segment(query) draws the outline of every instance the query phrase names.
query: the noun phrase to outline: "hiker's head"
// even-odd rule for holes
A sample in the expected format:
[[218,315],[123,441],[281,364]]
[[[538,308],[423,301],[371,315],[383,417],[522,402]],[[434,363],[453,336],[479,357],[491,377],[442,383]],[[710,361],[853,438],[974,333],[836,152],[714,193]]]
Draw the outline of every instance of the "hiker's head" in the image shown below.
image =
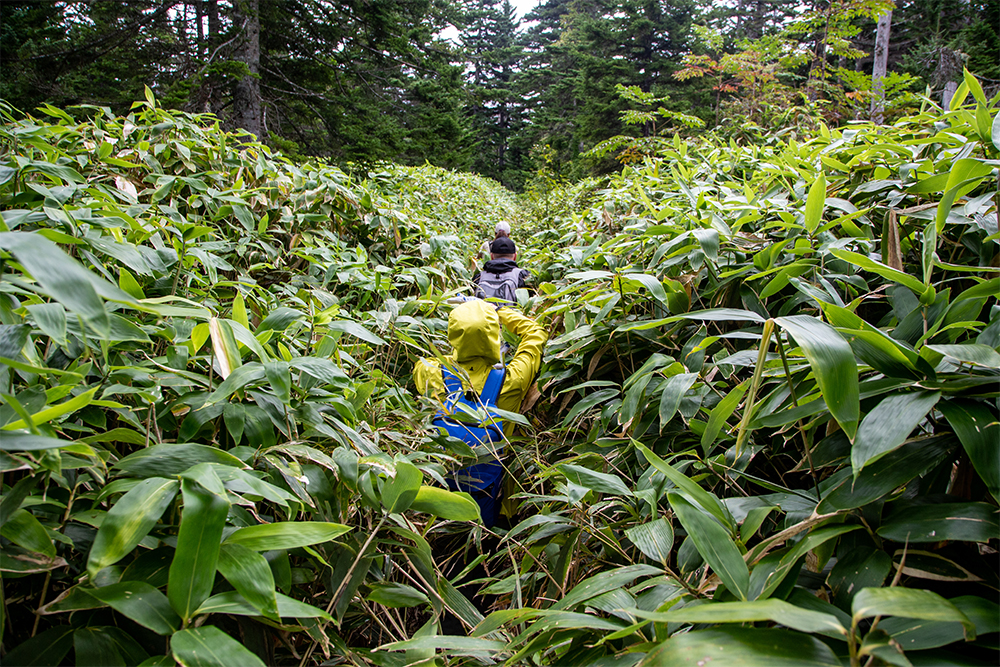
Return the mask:
[[508,237],[498,237],[490,244],[491,258],[495,260],[500,259],[509,259],[516,260],[517,253],[515,243]]
[[455,360],[460,363],[476,358],[482,358],[491,364],[501,360],[500,348],[501,330],[499,318],[494,304],[478,299],[465,302],[453,309],[449,316],[448,337],[455,353]]
[[509,238],[511,229],[510,222],[502,221],[496,224],[495,231],[495,238],[499,239],[502,237]]

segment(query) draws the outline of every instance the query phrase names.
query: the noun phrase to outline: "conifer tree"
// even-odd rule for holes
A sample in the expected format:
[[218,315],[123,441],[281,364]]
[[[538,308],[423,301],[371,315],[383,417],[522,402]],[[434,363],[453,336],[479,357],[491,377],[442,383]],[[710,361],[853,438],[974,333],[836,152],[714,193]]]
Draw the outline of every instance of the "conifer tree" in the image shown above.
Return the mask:
[[469,98],[466,113],[470,120],[475,149],[472,164],[473,171],[493,178],[510,187],[517,187],[523,179],[521,172],[523,155],[519,147],[512,146],[512,140],[523,125],[523,108],[514,89],[514,79],[522,57],[522,48],[517,41],[518,22],[513,7],[508,0],[477,0],[468,7],[465,29],[462,34],[462,44],[470,63],[468,76]]

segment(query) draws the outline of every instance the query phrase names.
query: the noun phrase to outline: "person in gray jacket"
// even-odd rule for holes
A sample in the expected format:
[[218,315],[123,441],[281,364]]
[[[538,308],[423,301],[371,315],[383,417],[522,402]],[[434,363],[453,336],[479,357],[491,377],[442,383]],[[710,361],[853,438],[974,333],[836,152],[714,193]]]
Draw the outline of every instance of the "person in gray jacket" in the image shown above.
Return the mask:
[[526,279],[531,276],[529,270],[518,267],[516,262],[517,254],[515,242],[508,237],[498,237],[490,245],[490,258],[473,278],[473,282],[477,285],[476,296],[500,305],[516,305],[515,289],[527,288]]

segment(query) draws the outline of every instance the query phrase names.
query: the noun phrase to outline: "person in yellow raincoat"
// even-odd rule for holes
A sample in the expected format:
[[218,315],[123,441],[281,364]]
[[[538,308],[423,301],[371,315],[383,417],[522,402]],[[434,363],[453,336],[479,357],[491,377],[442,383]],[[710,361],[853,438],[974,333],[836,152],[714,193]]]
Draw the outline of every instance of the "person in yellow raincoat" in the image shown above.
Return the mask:
[[[509,307],[496,308],[494,304],[474,298],[453,309],[449,317],[448,336],[454,352],[444,360],[452,373],[461,379],[463,389],[472,391],[477,395],[482,391],[491,370],[501,359],[501,326],[521,338],[516,353],[506,365],[506,372],[496,405],[501,411],[518,412],[525,396],[540,368],[543,348],[548,336],[546,331],[532,319]],[[418,393],[444,400],[447,392],[440,362],[436,359],[427,358],[419,360],[413,374]],[[490,527],[499,515],[498,487],[490,502],[477,498],[484,515],[484,523]],[[476,465],[493,466],[502,474],[499,462]],[[512,425],[508,422],[504,430],[509,430]]]

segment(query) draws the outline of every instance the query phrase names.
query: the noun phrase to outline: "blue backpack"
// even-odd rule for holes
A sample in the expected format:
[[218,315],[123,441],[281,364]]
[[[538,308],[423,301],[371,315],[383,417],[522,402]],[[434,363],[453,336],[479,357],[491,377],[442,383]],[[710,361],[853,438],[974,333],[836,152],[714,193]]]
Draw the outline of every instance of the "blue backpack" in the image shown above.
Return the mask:
[[[439,410],[432,423],[451,436],[461,440],[473,448],[486,449],[490,455],[503,456],[503,448],[495,445],[503,442],[503,422],[494,410],[502,388],[506,369],[502,366],[492,368],[478,397],[471,391],[463,390],[461,379],[442,365],[442,378],[448,394],[443,409]],[[499,460],[494,460],[461,468],[448,479],[450,489],[467,492],[477,501],[485,527],[492,527],[499,517],[500,503],[504,469]],[[465,415],[465,421],[454,418],[454,414],[463,412],[460,405],[471,411],[483,409],[489,417],[477,423],[469,422],[469,415]]]

